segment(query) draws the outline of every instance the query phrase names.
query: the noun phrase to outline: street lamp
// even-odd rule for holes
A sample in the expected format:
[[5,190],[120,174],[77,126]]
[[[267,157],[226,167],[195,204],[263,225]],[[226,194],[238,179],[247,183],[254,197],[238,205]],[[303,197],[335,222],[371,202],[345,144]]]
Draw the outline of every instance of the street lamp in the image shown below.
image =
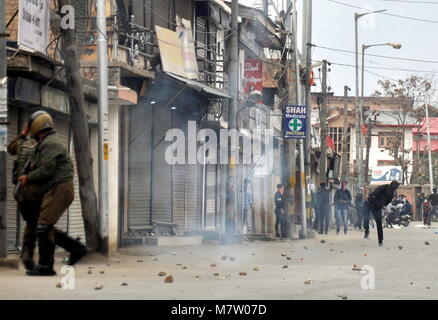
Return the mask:
[[383,10],[371,11],[359,14],[357,13],[354,14],[355,26],[355,57],[356,95],[355,99],[356,115],[356,158],[358,174],[358,184],[361,188],[363,184],[362,179],[362,166],[363,158],[362,135],[361,127],[362,123],[362,112],[359,108],[359,61],[358,54],[359,56],[358,39],[358,21],[360,18],[369,14],[385,12],[386,9]]
[[[365,71],[364,73],[365,58],[364,60],[365,54],[365,50],[372,47],[381,46],[390,46],[395,49],[401,49],[401,44],[395,43],[382,43],[384,44],[362,45],[362,76],[361,91],[360,112],[361,126],[359,129],[362,135],[362,121],[364,102],[364,77]],[[369,168],[369,152],[371,141],[370,142],[371,136],[371,121],[369,121],[369,125],[368,130],[369,130],[367,140],[366,168],[365,173],[365,182],[369,182],[367,177]],[[361,143],[361,151],[360,149],[361,156],[363,151],[362,145]],[[363,172],[361,171],[358,173],[360,174]],[[361,158],[362,159],[363,155]]]

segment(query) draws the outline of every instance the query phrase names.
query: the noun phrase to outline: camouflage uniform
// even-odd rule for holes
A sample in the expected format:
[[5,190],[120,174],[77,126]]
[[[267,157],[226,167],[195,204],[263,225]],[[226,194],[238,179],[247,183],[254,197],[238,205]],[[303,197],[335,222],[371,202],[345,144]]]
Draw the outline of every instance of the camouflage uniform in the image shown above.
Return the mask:
[[[36,228],[42,199],[42,195],[35,186],[25,185],[27,186],[22,186],[14,196],[17,203],[18,210],[26,223],[26,225],[23,236],[21,258],[26,268],[31,270],[34,266],[33,257],[37,235],[36,234]],[[7,150],[9,154],[16,157],[13,168],[12,177],[12,183],[16,185],[24,167],[29,158],[33,157],[35,148],[37,144],[35,140],[22,135],[20,135],[9,144]]]
[[72,162],[66,149],[57,137],[55,131],[51,129],[45,135],[39,142],[35,149],[34,157],[32,163],[32,169],[28,175],[28,185],[37,187],[43,194],[42,202],[37,223],[37,231],[39,251],[40,256],[38,265],[27,275],[53,275],[57,273],[53,270],[55,245],[59,245],[70,253],[70,264],[72,265],[84,255],[86,254],[87,250],[80,242],[69,237],[66,233],[62,232],[54,227],[62,215],[67,209],[74,199],[73,168]]

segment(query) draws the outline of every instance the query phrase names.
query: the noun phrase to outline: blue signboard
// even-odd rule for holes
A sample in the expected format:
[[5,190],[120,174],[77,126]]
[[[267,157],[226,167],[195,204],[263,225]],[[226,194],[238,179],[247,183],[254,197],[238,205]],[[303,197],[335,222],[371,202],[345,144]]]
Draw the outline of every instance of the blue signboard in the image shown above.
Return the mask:
[[284,129],[284,137],[287,139],[305,139],[306,137],[307,106],[303,106],[285,105]]

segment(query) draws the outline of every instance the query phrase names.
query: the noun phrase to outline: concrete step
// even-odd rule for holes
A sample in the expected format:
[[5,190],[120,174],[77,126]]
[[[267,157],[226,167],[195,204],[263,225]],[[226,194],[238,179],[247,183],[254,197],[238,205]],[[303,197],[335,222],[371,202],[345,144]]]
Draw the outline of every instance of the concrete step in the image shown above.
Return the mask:
[[146,237],[131,237],[124,239],[123,243],[125,246],[136,245],[143,245],[166,246],[179,246],[200,245],[203,243],[203,236],[170,236],[166,237],[162,236],[156,236],[154,237],[148,236]]

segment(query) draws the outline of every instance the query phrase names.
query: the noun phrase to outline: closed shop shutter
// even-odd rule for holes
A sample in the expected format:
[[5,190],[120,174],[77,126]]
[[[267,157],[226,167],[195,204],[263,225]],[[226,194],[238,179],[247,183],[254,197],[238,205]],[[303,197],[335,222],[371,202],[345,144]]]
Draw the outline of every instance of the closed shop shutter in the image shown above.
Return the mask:
[[173,0],[153,0],[153,18],[154,24],[164,28],[173,29],[174,25],[174,20],[171,16],[170,9],[171,8],[170,3]]
[[141,26],[144,26],[145,20],[144,21],[145,7],[145,0],[132,0],[131,7],[132,5],[132,13],[134,16],[134,23]]
[[186,229],[188,232],[200,230],[200,223],[198,205],[199,204],[198,197],[198,192],[199,178],[198,174],[199,170],[198,165],[189,165],[189,164],[185,166],[186,175],[185,186],[186,191],[185,196],[186,218]]
[[87,11],[87,0],[72,0],[71,3],[74,8],[75,12],[75,28],[76,32],[77,42],[79,46],[79,52],[85,43],[87,27],[87,19],[83,18],[88,16]]
[[186,226],[186,212],[185,201],[186,187],[185,183],[186,175],[185,164],[176,164],[172,166],[172,212],[173,220],[172,222],[177,224],[178,233],[184,233]]
[[151,109],[142,104],[129,108],[129,129],[128,162],[129,166],[128,173],[128,227],[137,227],[151,225],[151,143],[152,131]]
[[[17,210],[16,203],[13,197],[14,190],[15,188],[11,181],[13,164],[15,157],[11,156],[8,153],[7,158],[7,251],[16,251],[17,221]],[[8,143],[14,139],[17,135],[18,129],[18,108],[14,107],[8,106],[8,120],[10,123],[8,126]]]
[[218,184],[217,175],[217,165],[207,164],[206,167],[205,198],[206,196],[205,206],[205,228],[211,229],[216,227],[216,204],[217,196],[216,198],[217,190],[217,182]]
[[193,11],[193,1],[175,0],[176,15],[181,18],[183,18],[187,20],[192,21]]
[[[58,118],[52,113],[53,114],[51,114],[54,119],[54,128],[57,134],[58,138],[61,142],[67,149],[68,151],[69,147],[69,128],[70,130],[69,122]],[[63,231],[68,231],[68,214],[64,213],[55,226]]]
[[76,162],[73,145],[73,141],[71,139],[70,148],[70,153],[73,164],[74,170],[74,199],[72,203],[68,209],[68,232],[72,237],[76,238],[80,238],[85,242],[85,235],[81,204],[79,190],[79,182],[77,172]]
[[172,202],[171,191],[172,185],[171,180],[172,170],[171,165],[166,162],[165,156],[165,152],[170,143],[165,141],[165,136],[167,132],[171,127],[171,112],[170,108],[162,106],[153,106],[153,139],[152,152],[153,156],[152,173],[152,221],[172,222],[171,208]]

